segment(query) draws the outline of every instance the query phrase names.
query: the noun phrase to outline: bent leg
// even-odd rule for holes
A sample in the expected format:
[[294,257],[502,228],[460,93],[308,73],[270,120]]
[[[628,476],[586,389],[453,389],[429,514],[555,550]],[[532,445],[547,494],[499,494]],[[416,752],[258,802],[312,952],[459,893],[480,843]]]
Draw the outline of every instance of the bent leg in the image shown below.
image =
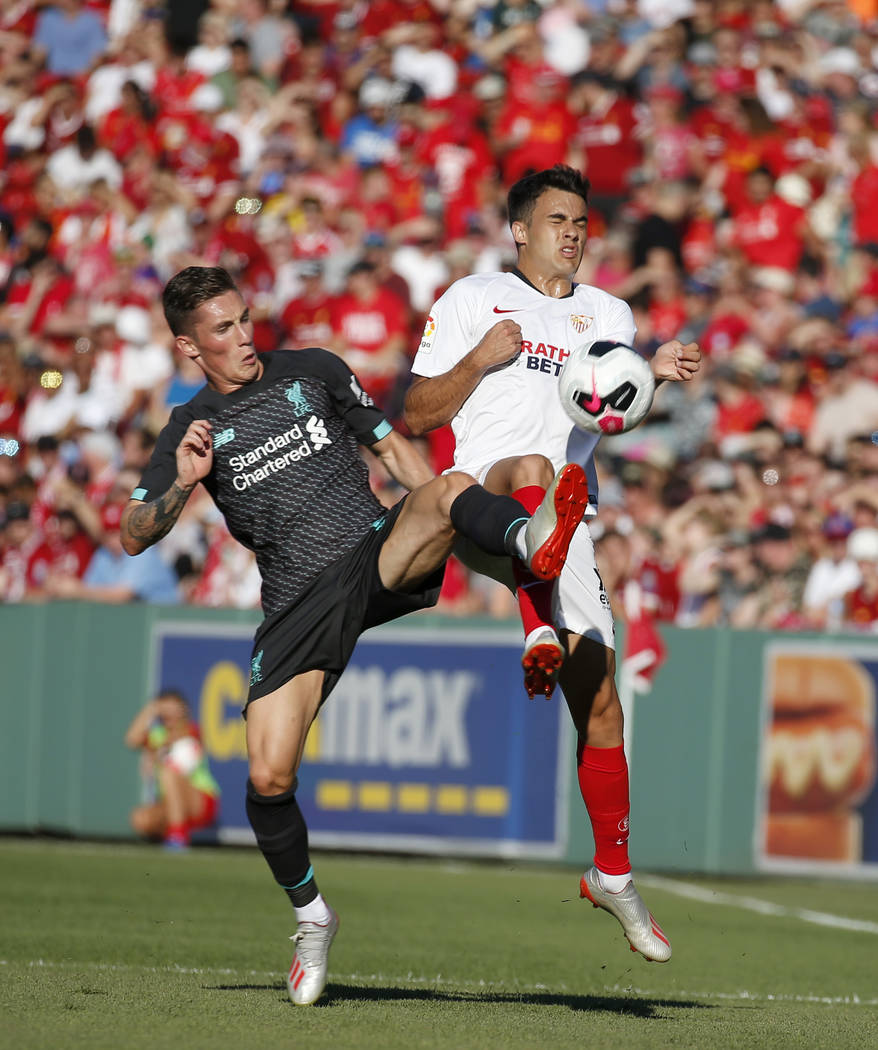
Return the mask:
[[562,670],[561,682],[577,732],[577,772],[581,792],[592,826],[595,842],[595,865],[606,874],[621,875],[630,871],[628,845],[630,804],[627,762],[622,744],[623,721],[621,706],[614,682],[615,654],[612,650],[593,640],[576,635],[568,635],[570,654]]
[[247,788],[246,810],[258,844],[276,880],[287,892],[295,907],[305,907],[319,896],[309,859],[307,828],[295,797],[296,773],[300,764],[307,734],[320,706],[324,672],[315,670],[295,677],[273,692],[250,703],[247,713],[247,743],[250,777]]
[[160,839],[164,837],[168,826],[168,822],[164,805],[160,802],[139,805],[130,812],[129,821],[132,828],[139,836],[150,839]]
[[[564,658],[564,651],[552,621],[553,581],[540,580],[516,559],[512,560],[512,570],[516,588],[516,596],[524,634],[524,649],[522,657],[525,690],[532,700],[538,694],[548,699],[552,696]],[[500,460],[491,467],[485,478],[485,487],[492,492],[509,494],[533,514],[542,501],[554,475],[552,463],[546,457],[534,454]]]

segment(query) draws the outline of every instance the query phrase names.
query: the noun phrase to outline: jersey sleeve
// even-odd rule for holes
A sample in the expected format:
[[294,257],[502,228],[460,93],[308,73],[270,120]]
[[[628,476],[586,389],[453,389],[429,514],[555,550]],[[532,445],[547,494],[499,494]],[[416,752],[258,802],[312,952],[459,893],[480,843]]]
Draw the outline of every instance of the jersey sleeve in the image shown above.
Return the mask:
[[622,300],[612,297],[605,317],[606,334],[602,334],[601,338],[622,343],[628,346],[633,345],[636,332],[636,325],[632,311],[629,305]]
[[339,414],[362,445],[371,446],[391,432],[392,427],[384,413],[364,390],[355,375],[338,355],[322,348],[312,348],[304,351],[296,351],[292,353],[312,355],[314,367],[326,384],[326,388]]
[[173,410],[169,421],[159,434],[150,460],[142,475],[138,486],[131,495],[133,499],[149,502],[166,492],[177,478],[176,450],[188,427],[189,420],[181,409],[187,406],[181,406]]
[[427,319],[419,347],[412,364],[412,372],[416,375],[431,378],[446,373],[474,348],[475,316],[477,293],[466,288],[466,278],[452,285],[434,304]]

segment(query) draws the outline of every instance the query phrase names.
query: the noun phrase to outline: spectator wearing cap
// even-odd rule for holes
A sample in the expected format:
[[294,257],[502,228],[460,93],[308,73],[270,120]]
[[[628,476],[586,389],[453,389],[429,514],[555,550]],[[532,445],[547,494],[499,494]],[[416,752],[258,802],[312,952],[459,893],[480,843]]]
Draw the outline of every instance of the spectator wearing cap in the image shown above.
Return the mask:
[[800,629],[806,625],[801,612],[803,592],[811,564],[790,527],[769,520],[752,533],[751,542],[761,579],[758,588],[741,602],[733,617],[733,626],[775,630],[782,629]]
[[846,595],[857,587],[862,579],[856,561],[848,555],[848,539],[853,530],[853,522],[846,516],[837,512],[829,515],[823,523],[821,531],[825,544],[824,553],[813,563],[806,582],[803,597],[803,611],[809,625],[816,629],[838,628],[843,616]]
[[44,56],[46,69],[50,73],[64,76],[85,74],[93,66],[107,48],[107,34],[100,16],[94,11],[85,7],[83,0],[54,0],[51,5],[43,8],[37,20],[33,38],[33,45],[38,55]]
[[283,334],[282,345],[287,348],[296,349],[315,346],[320,347],[328,346],[332,338],[332,297],[323,284],[324,264],[320,259],[306,259],[297,267],[301,283],[300,293],[286,304],[281,314],[280,323]]
[[335,351],[359,377],[367,392],[387,411],[391,411],[389,400],[397,384],[404,361],[408,328],[405,307],[393,293],[379,284],[373,264],[362,260],[351,266],[347,289],[334,300],[332,312],[332,342],[329,348]]
[[380,77],[367,77],[360,88],[358,97],[360,110],[343,125],[339,146],[342,152],[350,157],[361,167],[393,162],[398,156],[397,137],[399,129],[396,121],[390,113],[395,100],[393,84],[388,80]]
[[854,561],[859,571],[860,581],[858,585],[846,594],[843,618],[845,627],[875,631],[878,627],[878,529],[871,526],[855,529],[848,537],[847,546],[848,557]]

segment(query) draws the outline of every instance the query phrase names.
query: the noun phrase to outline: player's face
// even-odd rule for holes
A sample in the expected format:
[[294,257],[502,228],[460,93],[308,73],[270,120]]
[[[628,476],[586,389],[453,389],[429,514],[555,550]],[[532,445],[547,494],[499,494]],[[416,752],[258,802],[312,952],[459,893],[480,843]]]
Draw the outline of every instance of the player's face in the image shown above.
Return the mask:
[[197,362],[205,373],[209,385],[221,393],[228,393],[258,379],[262,375],[263,367],[253,347],[253,326],[248,308],[238,292],[230,291],[205,302],[197,308],[192,317],[191,334],[177,336],[177,345],[181,352]]
[[587,206],[580,196],[566,191],[550,188],[542,193],[537,200],[529,223],[513,223],[513,234],[520,247],[519,267],[529,279],[550,280],[560,278],[570,280],[576,272],[582,259],[587,236]]

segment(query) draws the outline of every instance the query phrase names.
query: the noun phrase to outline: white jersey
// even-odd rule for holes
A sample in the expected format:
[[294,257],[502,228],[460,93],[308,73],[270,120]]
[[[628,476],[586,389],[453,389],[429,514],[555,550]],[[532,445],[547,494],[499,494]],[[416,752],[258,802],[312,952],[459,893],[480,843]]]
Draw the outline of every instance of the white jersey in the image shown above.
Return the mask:
[[599,437],[576,429],[560,405],[557,382],[563,362],[574,347],[604,338],[631,345],[636,329],[631,308],[623,301],[590,285],[574,285],[571,295],[555,299],[540,292],[518,273],[490,273],[467,276],[455,282],[432,307],[411,371],[428,379],[446,373],[465,357],[498,321],[510,316],[522,329],[522,352],[514,362],[487,373],[451,421],[456,443],[454,466],[483,482],[485,470],[500,459],[538,453],[550,459],[557,471],[565,462],[579,462],[586,470],[591,504],[597,505],[597,482],[593,453]]

